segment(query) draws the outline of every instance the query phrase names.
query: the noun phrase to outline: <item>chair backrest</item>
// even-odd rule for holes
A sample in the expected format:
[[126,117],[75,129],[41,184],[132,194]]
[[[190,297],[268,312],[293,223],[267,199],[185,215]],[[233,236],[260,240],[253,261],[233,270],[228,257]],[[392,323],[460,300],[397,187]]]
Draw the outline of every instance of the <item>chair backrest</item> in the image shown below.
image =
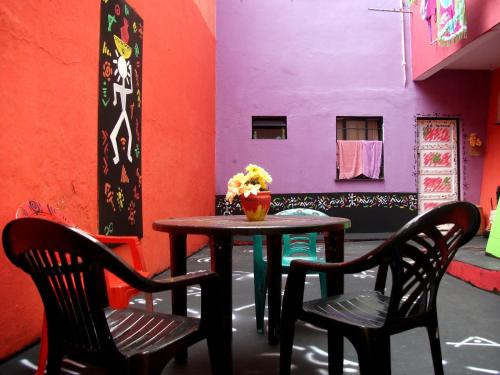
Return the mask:
[[84,351],[95,354],[96,358],[119,355],[107,324],[104,309],[108,304],[104,272],[104,268],[121,272],[133,272],[131,268],[117,257],[112,251],[81,230],[63,225],[50,220],[29,217],[14,220],[7,224],[3,231],[3,245],[7,256],[11,262],[31,276],[41,296],[46,314],[50,340],[59,340],[68,351]]
[[480,214],[476,207],[468,202],[455,202],[441,205],[415,218],[409,222],[390,238],[365,257],[380,265],[377,276],[375,289],[384,292],[387,268],[391,268],[392,282],[390,299],[386,324],[390,324],[402,318],[407,318],[425,313],[435,306],[437,293],[440,281],[451,261],[459,248],[473,238],[480,226]]
[[[126,259],[128,263],[133,265],[136,271],[146,271],[145,262],[142,251],[140,249],[140,243],[138,237],[134,236],[111,236],[91,233],[93,237],[113,248],[114,252]],[[57,222],[71,227],[80,228],[60,211],[48,203],[34,200],[29,200],[17,208],[15,218],[32,217],[38,217]]]
[[52,206],[50,204],[33,200],[29,200],[17,208],[15,216],[16,218],[29,217],[40,217],[73,227],[77,227],[74,223],[61,212]]
[[[299,257],[303,259],[316,260],[317,258],[316,246],[317,240],[317,233],[309,233],[305,234],[286,234],[282,236],[283,246],[283,263],[288,265],[293,258]],[[316,210],[303,208],[293,208],[295,209],[290,209],[279,212],[275,215],[286,216],[329,216],[324,213]]]

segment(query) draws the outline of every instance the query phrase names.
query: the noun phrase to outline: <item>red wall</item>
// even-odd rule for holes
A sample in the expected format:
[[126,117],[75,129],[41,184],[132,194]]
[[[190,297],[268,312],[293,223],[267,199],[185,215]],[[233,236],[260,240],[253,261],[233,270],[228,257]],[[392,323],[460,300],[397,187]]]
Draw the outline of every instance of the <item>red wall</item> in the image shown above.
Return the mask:
[[[419,5],[412,7],[411,37],[412,49],[412,61],[413,79],[419,79],[419,77],[433,67],[452,55],[500,22],[500,1],[470,0],[466,0],[467,34],[467,38],[461,40],[448,46],[441,46],[437,43],[430,44],[427,22],[421,19]],[[436,37],[436,31],[437,25],[433,16],[432,21],[433,41]]]
[[[90,231],[97,230],[97,113],[99,33],[99,1],[55,2],[47,0],[33,1],[7,0],[0,5],[0,21],[2,28],[0,35],[0,122],[1,126],[0,169],[0,228],[13,218],[16,206],[30,198],[51,202],[81,227]],[[168,267],[168,237],[152,231],[151,224],[154,219],[163,217],[212,214],[214,209],[215,111],[215,1],[183,0],[130,0],[130,4],[144,20],[143,81],[143,134],[142,141],[144,237],[142,243],[149,271],[158,272]],[[0,295],[3,301],[0,322],[0,360],[7,357],[35,340],[40,334],[42,309],[38,295],[29,278],[9,263],[0,250]],[[199,237],[189,242],[191,253],[207,241]]]
[[490,199],[493,199],[493,206],[496,207],[496,189],[500,184],[500,124],[495,124],[497,119],[497,114],[500,109],[500,69],[496,69],[492,74],[490,95],[488,116],[487,129],[487,138],[484,153],[484,162],[480,204],[481,203],[486,218],[488,218],[491,207]]

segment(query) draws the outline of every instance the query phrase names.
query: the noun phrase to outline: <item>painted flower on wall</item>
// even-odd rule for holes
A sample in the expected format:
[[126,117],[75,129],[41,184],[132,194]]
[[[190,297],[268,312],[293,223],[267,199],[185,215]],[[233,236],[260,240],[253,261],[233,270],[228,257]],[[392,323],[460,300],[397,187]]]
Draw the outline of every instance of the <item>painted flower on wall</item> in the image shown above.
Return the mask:
[[469,146],[468,153],[471,156],[480,156],[482,152],[482,144],[483,144],[481,140],[477,135],[476,133],[470,133],[468,138],[468,142]]
[[482,142],[480,138],[478,137],[476,133],[470,133],[469,138],[469,145],[472,147],[480,147],[482,146]]
[[238,173],[229,179],[228,184],[228,188],[226,196],[226,199],[231,203],[236,196],[244,195],[246,198],[251,194],[257,195],[259,191],[268,191],[268,184],[272,182],[272,178],[266,170],[254,164],[249,164],[245,169],[245,173]]

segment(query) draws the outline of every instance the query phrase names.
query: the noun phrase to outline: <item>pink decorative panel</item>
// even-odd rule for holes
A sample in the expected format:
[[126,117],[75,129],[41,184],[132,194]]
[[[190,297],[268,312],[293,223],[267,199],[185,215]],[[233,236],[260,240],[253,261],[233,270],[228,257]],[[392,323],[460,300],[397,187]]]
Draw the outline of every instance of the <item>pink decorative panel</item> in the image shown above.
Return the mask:
[[418,152],[419,156],[418,161],[418,188],[419,212],[424,212],[444,202],[458,200],[457,149],[457,139],[456,137],[457,119],[431,119],[421,118],[417,120],[418,134]]
[[448,127],[441,125],[435,125],[431,123],[424,126],[423,131],[423,142],[450,142],[451,138],[450,134],[450,130]]
[[452,192],[451,176],[427,176],[423,178],[423,185],[425,193],[430,193],[443,192],[448,193]]
[[440,151],[434,150],[432,151],[422,151],[422,162],[423,160],[422,167],[441,167],[452,168],[452,155],[450,151]]

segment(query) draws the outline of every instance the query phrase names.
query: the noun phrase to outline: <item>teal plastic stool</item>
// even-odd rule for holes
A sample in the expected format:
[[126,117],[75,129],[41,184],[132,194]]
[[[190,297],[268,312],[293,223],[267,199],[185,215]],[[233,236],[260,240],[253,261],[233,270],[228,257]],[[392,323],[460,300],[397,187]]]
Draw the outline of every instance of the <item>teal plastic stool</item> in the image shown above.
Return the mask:
[[[267,289],[266,277],[267,275],[267,263],[263,253],[263,236],[256,234],[253,238],[254,287],[257,332],[264,333],[264,318]],[[300,259],[312,261],[318,261],[316,247],[317,237],[317,233],[309,233],[305,234],[286,234],[282,236],[283,249],[282,264],[283,273],[287,273],[291,262],[296,259]],[[314,215],[317,216],[329,216],[324,213],[317,210],[298,208],[285,210],[278,213],[275,215],[300,216]],[[326,275],[320,272],[321,297],[326,297]]]

